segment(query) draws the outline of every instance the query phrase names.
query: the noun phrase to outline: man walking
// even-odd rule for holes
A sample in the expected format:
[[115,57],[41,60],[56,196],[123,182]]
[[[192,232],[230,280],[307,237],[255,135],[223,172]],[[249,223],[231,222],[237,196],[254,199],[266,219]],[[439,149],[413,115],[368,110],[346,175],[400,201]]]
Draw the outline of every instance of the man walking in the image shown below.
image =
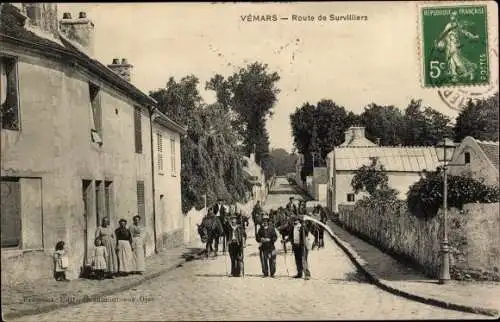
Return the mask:
[[304,224],[300,217],[296,216],[294,219],[293,229],[291,230],[291,234],[287,236],[292,242],[292,249],[294,253],[297,270],[297,275],[294,276],[294,278],[300,278],[304,275],[305,279],[309,280],[311,275],[309,269],[308,264],[309,240],[309,232],[307,228]]
[[231,228],[228,235],[228,246],[231,262],[231,275],[235,277],[241,276],[242,272],[243,262],[243,251],[246,246],[246,238],[247,238],[245,230],[238,224],[238,220],[236,215],[231,216]]
[[275,243],[277,239],[277,234],[274,228],[270,226],[269,222],[270,220],[268,215],[264,214],[262,218],[262,227],[257,231],[256,239],[259,244],[259,250],[261,262],[263,277],[267,277],[269,276],[274,277],[276,270],[276,257],[277,253],[275,247]]

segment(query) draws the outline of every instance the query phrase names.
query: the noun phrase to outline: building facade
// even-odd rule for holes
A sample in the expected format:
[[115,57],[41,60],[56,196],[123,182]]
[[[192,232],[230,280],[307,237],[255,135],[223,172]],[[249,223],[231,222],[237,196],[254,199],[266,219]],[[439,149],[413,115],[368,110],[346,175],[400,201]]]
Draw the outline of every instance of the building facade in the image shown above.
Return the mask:
[[351,127],[346,134],[346,141],[351,140],[336,148],[328,154],[327,161],[327,170],[329,178],[327,186],[327,205],[331,211],[338,212],[338,206],[341,204],[353,204],[358,200],[363,197],[364,193],[362,192],[356,194],[351,186],[351,182],[357,170],[364,165],[370,165],[373,158],[384,167],[389,179],[388,185],[399,192],[398,197],[402,199],[406,198],[406,194],[410,186],[420,179],[421,174],[424,170],[429,171],[435,171],[439,164],[437,157],[436,151],[434,147],[386,147],[378,146],[364,137],[364,128],[360,127]]
[[468,136],[463,139],[456,149],[451,162],[451,165],[448,170],[450,174],[457,175],[468,176],[481,181],[490,186],[498,186],[499,182],[499,174],[498,170],[499,166],[499,142],[484,141],[480,141]]
[[[65,13],[58,30],[54,30],[54,7],[35,4],[16,6],[2,3],[0,35],[2,118],[1,142],[2,282],[14,282],[20,279],[48,278],[52,273],[52,254],[56,243],[61,240],[65,242],[70,257],[69,278],[77,278],[83,265],[88,264],[93,247],[96,228],[104,217],[109,217],[113,227],[117,227],[118,220],[124,217],[130,224],[133,216],[140,215],[146,230],[146,251],[148,255],[155,251],[158,233],[168,232],[171,226],[158,223],[158,211],[154,208],[153,189],[152,120],[155,101],[130,83],[119,71],[133,66],[126,64],[112,64],[107,67],[92,58],[93,23],[82,12],[76,20]],[[175,160],[180,165],[179,135],[181,127],[177,125]],[[177,194],[180,189],[180,175],[173,191],[167,195]],[[180,205],[180,194],[168,200]],[[164,187],[165,183],[158,179],[158,186]]]

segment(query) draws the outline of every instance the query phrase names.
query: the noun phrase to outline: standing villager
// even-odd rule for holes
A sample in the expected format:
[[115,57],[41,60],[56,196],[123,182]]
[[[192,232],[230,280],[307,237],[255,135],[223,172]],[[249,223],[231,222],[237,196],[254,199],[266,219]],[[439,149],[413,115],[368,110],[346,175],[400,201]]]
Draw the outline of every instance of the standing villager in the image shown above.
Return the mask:
[[267,277],[269,276],[274,277],[276,270],[276,259],[277,253],[275,247],[275,243],[277,239],[277,234],[275,229],[271,227],[269,221],[270,221],[269,217],[266,213],[262,218],[262,225],[257,232],[256,239],[259,244],[259,248],[263,277]]
[[145,270],[145,230],[140,224],[141,218],[137,215],[133,217],[133,224],[130,228],[130,232],[132,236],[132,250],[134,254],[135,258],[135,273],[139,274],[143,274]]
[[104,279],[107,268],[106,258],[108,257],[107,250],[105,246],[104,247],[100,238],[96,238],[95,241],[95,245],[94,252],[92,260],[92,267],[97,276],[97,279],[101,280]]
[[112,278],[118,271],[118,263],[116,251],[116,246],[115,235],[110,225],[110,221],[108,217],[102,218],[101,226],[97,228],[96,232],[95,237],[101,239],[103,245],[106,249],[106,262],[107,266],[106,271],[108,278]]
[[294,212],[295,216],[297,213],[297,207],[294,202],[294,197],[290,197],[289,200],[288,205],[287,203],[286,208],[290,211]]
[[62,241],[58,241],[55,247],[55,251],[53,256],[54,262],[54,278],[58,281],[63,281],[67,282],[69,281],[66,277],[66,271],[69,265],[69,261],[68,256],[65,250],[65,243]]
[[118,261],[118,274],[124,276],[125,276],[134,271],[135,265],[134,261],[135,261],[131,246],[133,241],[132,240],[132,236],[129,229],[126,227],[127,221],[124,219],[120,219],[119,224],[119,228],[115,229],[116,241],[117,239],[116,249]]
[[247,236],[245,231],[243,227],[238,223],[238,219],[236,215],[231,216],[230,229],[228,236],[228,248],[230,256],[231,262],[231,275],[236,277],[241,276],[244,263],[243,262],[243,252],[246,245],[246,240]]
[[310,279],[311,274],[308,265],[309,239],[309,232],[306,226],[298,215],[294,219],[294,225],[290,235],[286,237],[292,241],[292,249],[294,253],[297,271],[297,275],[294,276],[294,278],[300,278],[304,275],[306,280]]

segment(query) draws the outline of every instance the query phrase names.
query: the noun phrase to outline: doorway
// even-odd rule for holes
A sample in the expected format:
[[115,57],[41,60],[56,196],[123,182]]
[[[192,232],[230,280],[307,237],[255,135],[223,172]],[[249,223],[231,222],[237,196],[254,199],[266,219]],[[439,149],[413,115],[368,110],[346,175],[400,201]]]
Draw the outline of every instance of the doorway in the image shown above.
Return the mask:
[[88,238],[89,216],[91,212],[92,198],[92,180],[82,180],[82,188],[83,210],[84,224],[83,231],[83,235],[84,241],[83,239],[84,250],[83,267],[85,267],[88,261]]

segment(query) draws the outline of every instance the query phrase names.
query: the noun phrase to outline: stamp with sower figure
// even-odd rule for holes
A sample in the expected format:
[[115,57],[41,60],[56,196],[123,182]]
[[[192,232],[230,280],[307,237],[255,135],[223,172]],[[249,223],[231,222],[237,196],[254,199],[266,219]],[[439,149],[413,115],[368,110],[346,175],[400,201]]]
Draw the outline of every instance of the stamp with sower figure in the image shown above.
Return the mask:
[[434,88],[489,85],[490,79],[490,72],[488,40],[487,9],[486,5],[459,5],[455,6],[431,6],[421,7],[421,25],[423,81],[425,87],[436,87]]

